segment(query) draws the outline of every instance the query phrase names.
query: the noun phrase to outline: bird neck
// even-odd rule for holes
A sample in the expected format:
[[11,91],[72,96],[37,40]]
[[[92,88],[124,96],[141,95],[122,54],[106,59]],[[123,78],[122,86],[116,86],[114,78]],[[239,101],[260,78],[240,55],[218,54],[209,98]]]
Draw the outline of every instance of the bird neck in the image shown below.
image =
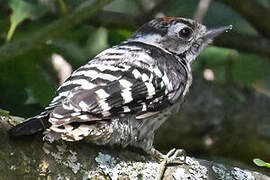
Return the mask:
[[161,46],[160,45],[159,41],[160,35],[156,34],[152,34],[150,35],[146,35],[142,36],[136,35],[130,38],[123,42],[124,44],[129,43],[137,43],[137,42],[145,44],[156,47],[157,48],[161,50],[166,53],[167,53],[176,57],[176,59],[183,64],[185,64],[190,67],[190,64],[194,61],[188,61],[187,56],[188,54],[185,52],[181,54],[177,54]]
[[161,39],[161,36],[158,34],[150,34],[148,35],[135,35],[128,39],[127,40],[126,42],[139,42],[150,45],[157,47],[165,51],[168,51],[162,47],[161,47],[160,43]]

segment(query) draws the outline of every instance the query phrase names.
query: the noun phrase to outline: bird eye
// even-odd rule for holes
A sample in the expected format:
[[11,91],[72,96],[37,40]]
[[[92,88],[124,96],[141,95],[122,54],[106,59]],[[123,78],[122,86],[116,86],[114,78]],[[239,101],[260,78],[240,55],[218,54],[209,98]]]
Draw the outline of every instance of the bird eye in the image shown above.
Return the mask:
[[192,29],[191,29],[187,27],[186,27],[182,29],[181,29],[178,34],[179,36],[180,37],[184,39],[189,39],[191,36],[193,32]]

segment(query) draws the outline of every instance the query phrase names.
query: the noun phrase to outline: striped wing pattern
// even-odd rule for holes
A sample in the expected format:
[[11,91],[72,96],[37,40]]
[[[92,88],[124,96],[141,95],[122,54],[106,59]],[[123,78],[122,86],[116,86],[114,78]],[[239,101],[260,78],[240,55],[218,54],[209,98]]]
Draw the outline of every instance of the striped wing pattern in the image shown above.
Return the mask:
[[[55,97],[46,109],[51,112],[50,114],[49,121],[52,125],[49,130],[59,133],[66,134],[61,139],[70,140],[79,140],[88,135],[91,131],[89,124],[96,122],[119,117],[123,117],[131,114],[135,115],[138,120],[152,115],[158,112],[159,110],[168,106],[169,102],[165,100],[170,90],[170,85],[163,72],[156,66],[150,63],[146,64],[145,62],[152,62],[151,57],[144,52],[132,54],[137,48],[129,49],[129,53],[121,47],[120,48],[114,47],[103,52],[94,59],[74,72],[59,88]],[[73,139],[67,139],[68,133],[72,135]],[[130,61],[130,56],[134,58],[134,62]],[[76,136],[74,134],[76,130],[78,131]]]

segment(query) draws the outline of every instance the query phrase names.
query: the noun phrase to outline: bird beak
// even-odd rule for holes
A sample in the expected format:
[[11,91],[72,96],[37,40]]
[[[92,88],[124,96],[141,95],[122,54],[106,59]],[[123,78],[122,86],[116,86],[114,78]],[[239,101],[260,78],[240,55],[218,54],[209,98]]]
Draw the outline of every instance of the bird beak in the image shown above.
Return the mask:
[[207,40],[212,39],[221,34],[225,32],[227,32],[232,29],[232,25],[228,25],[230,26],[226,26],[212,29],[207,29],[206,33],[204,34],[203,39]]

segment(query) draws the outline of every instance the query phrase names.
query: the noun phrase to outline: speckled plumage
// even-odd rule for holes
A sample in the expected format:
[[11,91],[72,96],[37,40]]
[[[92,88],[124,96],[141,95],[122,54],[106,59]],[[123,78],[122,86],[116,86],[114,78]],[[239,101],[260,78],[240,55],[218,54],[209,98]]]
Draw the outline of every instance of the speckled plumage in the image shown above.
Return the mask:
[[155,130],[174,112],[178,111],[180,105],[190,86],[192,81],[191,68],[192,63],[204,47],[217,35],[229,28],[227,27],[213,31],[208,30],[205,26],[189,19],[169,17],[155,19],[139,28],[132,37],[118,45],[103,51],[85,65],[76,70],[58,89],[55,96],[44,112],[13,128],[10,132],[13,136],[30,135],[40,131],[44,131],[44,139],[50,141],[62,139],[68,141],[76,141],[84,139],[90,142],[102,145],[118,145],[125,147],[129,145],[139,147],[151,154],[157,152],[153,147],[153,142]]
[[[100,112],[100,116],[93,116],[86,114],[75,115],[73,120],[69,119],[66,125],[66,118],[70,118],[74,112],[63,115],[63,111],[68,108],[63,106],[73,106],[62,102],[62,106],[57,105],[51,113],[50,123],[54,124],[49,129],[45,131],[45,139],[51,141],[61,138],[65,140],[72,141],[83,139],[97,144],[108,145],[119,145],[125,147],[129,145],[140,147],[144,149],[151,149],[155,130],[165,121],[172,111],[167,108],[178,109],[181,96],[187,88],[188,72],[180,58],[167,53],[156,47],[151,46],[141,42],[126,42],[122,44],[114,47],[103,52],[94,59],[74,72],[70,79],[58,89],[58,93],[60,94],[66,91],[66,85],[70,85],[69,81],[74,82],[74,79],[77,79],[77,75],[86,80],[85,75],[81,77],[81,69],[88,68],[88,73],[92,69],[103,74],[107,73],[112,74],[117,78],[117,85],[115,87],[119,85],[129,87],[136,83],[136,87],[143,86],[145,88],[139,88],[141,92],[142,97],[123,106],[112,108],[107,112]],[[107,84],[110,82],[107,78],[99,81],[91,80],[91,87],[99,87],[102,83]],[[86,97],[90,95],[88,89],[79,87],[75,93],[86,93]],[[151,87],[147,90],[144,83],[156,84],[151,95]],[[103,87],[102,89],[103,93],[98,91],[101,96],[109,99],[106,94],[110,93]],[[107,65],[114,64],[119,60],[118,67],[113,66],[109,68],[101,69]],[[137,61],[133,62],[127,61],[127,56],[132,56]],[[120,53],[125,46],[131,49],[122,54]],[[82,121],[79,127],[72,129],[71,126],[76,126],[77,121]],[[73,93],[68,96],[73,103],[77,101],[72,99]],[[128,71],[120,68],[120,64],[128,69]],[[103,103],[100,109],[107,109]],[[112,51],[117,59],[112,59]],[[155,89],[160,90],[159,94],[155,93]],[[131,89],[136,93],[135,87]],[[83,122],[83,116],[85,116],[85,122]],[[99,78],[101,78],[105,75],[100,75]],[[179,90],[174,92],[174,88]],[[146,95],[150,95],[148,100]],[[179,101],[178,104],[173,102]],[[71,110],[76,108],[70,107]],[[69,123],[73,121],[73,125]],[[111,81],[114,82],[114,77]],[[83,104],[80,109],[83,109]],[[54,107],[54,100],[52,102]],[[89,122],[92,117],[93,120]],[[83,95],[78,97],[84,97]]]

